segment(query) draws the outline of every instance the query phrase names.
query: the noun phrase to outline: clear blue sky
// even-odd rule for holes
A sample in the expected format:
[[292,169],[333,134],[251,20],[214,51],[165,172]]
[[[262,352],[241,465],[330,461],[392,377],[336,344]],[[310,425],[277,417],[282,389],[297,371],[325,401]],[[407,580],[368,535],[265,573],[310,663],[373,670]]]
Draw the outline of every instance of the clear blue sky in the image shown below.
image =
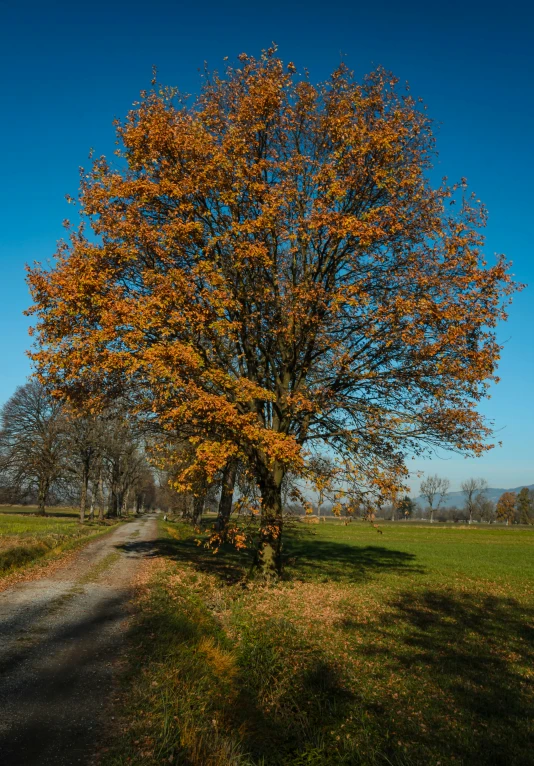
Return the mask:
[[[30,301],[24,281],[24,263],[50,258],[63,231],[61,221],[71,213],[63,195],[77,193],[79,166],[87,163],[88,150],[111,154],[114,147],[113,117],[124,115],[142,88],[149,86],[152,65],[157,65],[160,80],[193,94],[199,87],[199,71],[205,60],[214,67],[243,51],[255,54],[276,40],[282,57],[310,70],[313,80],[324,79],[343,57],[360,77],[379,63],[410,83],[413,94],[423,96],[432,117],[439,122],[437,176],[448,175],[451,180],[466,176],[472,189],[488,205],[487,253],[504,252],[513,262],[518,281],[534,283],[534,261],[532,255],[534,152],[533,130],[534,120],[534,11],[530,3],[444,2],[313,2],[212,2],[131,1],[0,0],[0,133],[2,152],[0,195],[0,403],[6,400],[31,371],[25,355],[28,322],[21,314]],[[505,446],[476,461],[456,458],[413,466],[450,477],[453,490],[465,476],[484,476],[492,486],[509,487],[534,481],[534,349],[534,291],[530,286],[514,301],[509,322],[500,329],[500,339],[506,342],[500,369],[502,381],[482,410],[495,420]]]

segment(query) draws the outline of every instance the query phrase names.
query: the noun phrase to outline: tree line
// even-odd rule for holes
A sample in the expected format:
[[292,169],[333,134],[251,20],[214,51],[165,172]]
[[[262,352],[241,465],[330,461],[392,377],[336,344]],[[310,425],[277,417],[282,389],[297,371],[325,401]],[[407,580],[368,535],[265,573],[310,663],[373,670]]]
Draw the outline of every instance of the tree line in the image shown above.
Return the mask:
[[[0,410],[0,504],[36,504],[39,514],[45,514],[47,505],[68,504],[79,506],[81,520],[115,517],[156,507],[199,525],[205,509],[217,514],[216,533],[219,542],[232,538],[230,523],[231,512],[261,508],[261,493],[239,461],[235,460],[210,483],[195,493],[176,490],[174,478],[188,460],[193,466],[188,442],[177,444],[167,453],[165,439],[156,437],[152,429],[140,429],[127,415],[127,409],[121,403],[97,415],[81,414],[53,396],[47,388],[35,379],[18,389]],[[315,477],[321,477],[316,503],[306,500],[306,494],[298,486],[297,476],[286,474],[282,496],[283,509],[291,515],[314,511],[319,517],[326,512],[349,518],[359,517],[392,519],[426,518],[430,521],[492,522],[534,524],[534,491],[524,487],[519,493],[505,492],[496,503],[486,496],[487,482],[481,479],[468,479],[461,483],[464,507],[444,507],[450,484],[448,479],[431,474],[421,482],[420,491],[427,506],[423,509],[407,495],[398,495],[389,502],[378,504],[357,502],[347,487],[342,493],[336,492],[336,465],[332,459],[316,456],[313,463]],[[160,472],[154,468],[154,456],[161,467]]]
[[96,415],[78,413],[63,402],[52,396],[48,389],[37,380],[32,380],[18,389],[0,410],[0,504],[36,504],[39,514],[45,514],[47,506],[61,504],[78,505],[82,523],[87,516],[101,521],[106,517],[122,516],[131,511],[137,512],[154,505],[157,489],[154,474],[148,462],[143,438],[119,406]]
[[231,514],[236,508],[234,487],[239,494],[238,506],[257,504],[259,499],[257,487],[249,481],[241,465],[235,462],[208,485],[195,485],[196,493],[179,491],[175,486],[176,474],[191,457],[187,441],[176,442],[169,451],[168,441],[147,424],[143,424],[128,415],[128,409],[120,399],[96,415],[77,410],[52,394],[50,389],[36,379],[18,388],[0,410],[0,504],[36,504],[38,513],[44,515],[47,507],[65,504],[78,506],[81,521],[123,516],[129,513],[157,508],[199,525],[205,510],[218,513],[217,529],[222,533],[226,529]]
[[430,475],[421,482],[420,492],[426,503],[426,507],[422,507],[407,495],[389,504],[386,508],[378,510],[377,516],[394,520],[413,518],[425,518],[431,521],[462,521],[470,524],[475,521],[488,523],[495,522],[510,524],[534,524],[534,491],[524,487],[517,493],[505,491],[495,503],[486,494],[488,486],[484,479],[470,478],[461,483],[461,490],[464,497],[463,507],[446,507],[444,503],[450,484],[449,480],[435,474]]

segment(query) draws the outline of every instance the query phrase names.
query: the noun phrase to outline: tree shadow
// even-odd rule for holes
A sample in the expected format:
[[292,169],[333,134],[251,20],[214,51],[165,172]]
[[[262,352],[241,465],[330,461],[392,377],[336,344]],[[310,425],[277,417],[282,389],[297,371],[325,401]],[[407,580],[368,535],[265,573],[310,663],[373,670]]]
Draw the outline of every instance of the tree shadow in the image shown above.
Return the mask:
[[[85,763],[97,740],[97,733],[105,723],[103,703],[112,687],[112,666],[110,661],[116,654],[122,643],[124,621],[128,614],[129,590],[104,594],[98,601],[68,610],[71,602],[68,593],[25,614],[23,623],[13,621],[5,626],[0,674],[0,692],[3,720],[0,729],[0,749],[2,766],[40,766],[44,764]],[[51,610],[63,598],[61,618],[50,625]],[[77,594],[78,603],[82,597]]]
[[[534,662],[534,609],[527,608],[513,599],[483,594],[428,590],[418,593],[404,592],[391,605],[391,610],[372,626],[349,615],[342,621],[346,633],[360,635],[359,651],[370,660],[377,659],[385,672],[413,680],[413,703],[423,711],[425,727],[416,732],[420,745],[443,756],[443,763],[454,762],[492,766],[525,766],[532,763],[531,725],[534,713],[534,701],[528,676]],[[397,714],[393,725],[400,740],[414,737],[412,721]],[[401,703],[383,699],[382,715],[387,719]]]
[[299,579],[344,582],[359,582],[367,580],[381,573],[393,573],[403,575],[423,574],[425,569],[416,563],[416,555],[381,546],[366,546],[316,539],[306,535],[289,535],[285,545],[285,553],[288,564],[287,568],[288,574]]
[[[194,730],[195,747],[206,747],[205,762],[230,763],[219,755],[223,746],[264,766],[349,766],[426,766],[433,763],[485,766],[531,766],[530,738],[533,704],[527,678],[534,661],[534,612],[513,599],[490,595],[468,582],[467,589],[404,589],[371,616],[361,613],[358,600],[342,602],[342,620],[333,626],[333,653],[295,621],[278,614],[265,593],[265,608],[252,616],[237,608],[232,629],[191,590],[177,586],[171,600],[152,595],[154,607],[142,610],[139,660],[132,664],[135,677],[153,679],[165,686],[161,716],[170,721],[165,740],[156,728],[148,733],[159,742],[158,763],[172,756],[184,764],[202,762],[202,754],[191,755],[186,734]],[[388,573],[414,575],[412,583],[424,572],[413,555],[379,546],[359,546],[321,540],[301,533],[286,539],[286,555],[296,557],[289,567],[290,576],[307,580],[327,579],[355,584]],[[147,549],[144,543],[127,542],[128,551],[143,545],[147,555],[164,555],[197,571],[210,572],[223,584],[241,578],[250,557],[231,549],[214,554],[197,544],[185,529],[182,539],[160,538]],[[344,661],[352,652],[355,663]]]
[[53,519],[57,518],[68,519],[78,519],[80,514],[76,510],[70,511],[56,511],[47,509],[45,514],[38,513],[37,510],[28,510],[16,509],[14,510],[0,510],[0,515],[19,516],[28,518]]
[[349,688],[343,676],[343,669],[318,646],[310,644],[304,632],[282,618],[273,618],[259,623],[249,632],[245,630],[239,652],[239,677],[240,693],[232,712],[233,726],[242,733],[242,749],[252,756],[252,763],[273,766],[285,766],[289,764],[318,764],[357,763],[353,760],[344,761],[328,732],[346,718],[351,707],[357,700],[357,690]]
[[[140,739],[146,735],[155,741],[154,763],[178,762],[184,766],[205,762],[209,763],[280,766],[296,763],[330,764],[341,763],[331,752],[325,755],[324,733],[346,715],[355,697],[343,680],[339,667],[331,661],[321,649],[308,643],[305,635],[286,620],[274,618],[244,628],[242,640],[237,648],[216,617],[193,596],[172,604],[171,609],[156,597],[157,607],[143,610],[131,636],[132,649],[138,652],[122,682],[139,684],[141,705],[146,693],[142,679],[147,678],[152,686],[161,687],[162,709],[151,710],[148,722],[144,709],[140,708],[132,723],[131,736]],[[168,722],[164,737],[159,722],[163,714]],[[324,757],[319,761],[305,759],[309,751],[314,758],[320,752]],[[231,668],[230,672],[221,672],[221,668]],[[227,666],[225,658],[233,658]]]
[[[284,564],[283,578],[307,581],[361,582],[385,572],[406,575],[423,574],[425,570],[416,563],[416,555],[380,546],[360,546],[332,541],[318,540],[304,533],[286,535],[283,552]],[[232,585],[247,578],[253,562],[253,552],[251,548],[239,551],[232,546],[223,544],[217,552],[208,548],[192,534],[184,534],[178,538],[161,537],[150,543],[130,541],[115,547],[130,554],[139,553],[150,556],[162,556],[179,563],[191,565],[199,572],[215,575],[221,582]]]
[[191,565],[200,572],[217,576],[222,583],[234,584],[246,577],[252,563],[252,555],[248,552],[240,552],[229,546],[224,546],[216,553],[200,544],[191,535],[178,539],[162,537],[150,542],[142,542],[130,541],[115,547],[131,555],[143,554],[148,557],[163,557],[179,563]]

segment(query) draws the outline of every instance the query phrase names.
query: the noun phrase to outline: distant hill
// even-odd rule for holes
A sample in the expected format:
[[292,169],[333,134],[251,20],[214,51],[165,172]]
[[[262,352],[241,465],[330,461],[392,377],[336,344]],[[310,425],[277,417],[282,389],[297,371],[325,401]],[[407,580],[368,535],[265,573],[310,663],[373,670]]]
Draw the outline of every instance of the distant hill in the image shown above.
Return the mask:
[[[448,508],[455,507],[462,508],[465,502],[465,495],[460,491],[448,493],[445,497],[441,507],[444,508]],[[488,498],[495,502],[506,492],[512,492],[517,493],[525,486],[530,490],[534,490],[534,484],[529,485],[522,485],[511,489],[495,488],[488,488],[485,493]],[[415,502],[422,507],[426,509],[427,502],[421,495],[415,499]]]

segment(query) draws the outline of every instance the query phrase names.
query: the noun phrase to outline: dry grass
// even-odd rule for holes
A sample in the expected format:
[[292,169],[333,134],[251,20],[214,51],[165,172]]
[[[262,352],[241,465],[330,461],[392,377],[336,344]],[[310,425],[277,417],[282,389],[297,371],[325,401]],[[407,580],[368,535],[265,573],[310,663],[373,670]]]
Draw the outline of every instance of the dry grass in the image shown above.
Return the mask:
[[325,524],[316,529],[302,528],[292,532],[285,549],[290,563],[287,579],[270,588],[249,585],[244,576],[249,562],[231,550],[214,555],[195,544],[189,529],[168,524],[161,528],[160,554],[138,592],[139,617],[133,636],[130,669],[123,680],[121,728],[106,757],[105,764],[189,764],[193,766],[416,765],[526,766],[532,762],[529,738],[532,734],[534,634],[532,602],[534,531],[389,528],[378,539],[374,530],[354,524],[346,527]]

